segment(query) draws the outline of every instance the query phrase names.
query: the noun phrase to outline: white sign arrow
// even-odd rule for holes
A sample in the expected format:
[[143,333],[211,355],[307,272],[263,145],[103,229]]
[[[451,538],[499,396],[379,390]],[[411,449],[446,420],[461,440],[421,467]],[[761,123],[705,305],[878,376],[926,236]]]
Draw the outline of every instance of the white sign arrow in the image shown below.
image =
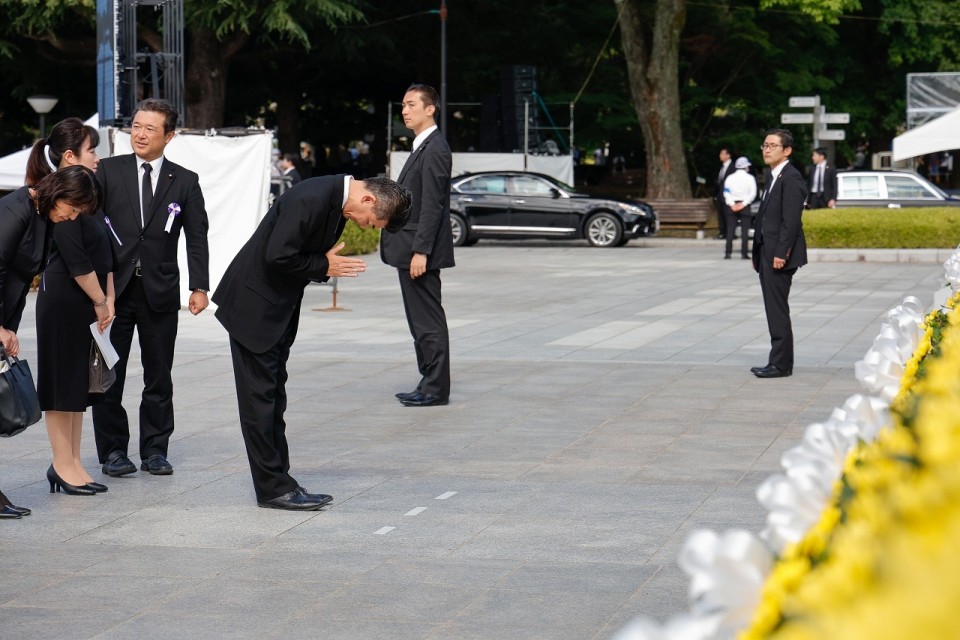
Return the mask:
[[813,124],[814,121],[813,114],[793,113],[783,113],[781,116],[781,124]]
[[818,132],[817,137],[821,140],[845,140],[845,130],[832,130],[826,129]]
[[789,98],[788,105],[792,108],[808,108],[817,106],[819,96],[794,96]]
[[824,113],[820,115],[819,122],[826,124],[849,124],[850,120],[850,113]]

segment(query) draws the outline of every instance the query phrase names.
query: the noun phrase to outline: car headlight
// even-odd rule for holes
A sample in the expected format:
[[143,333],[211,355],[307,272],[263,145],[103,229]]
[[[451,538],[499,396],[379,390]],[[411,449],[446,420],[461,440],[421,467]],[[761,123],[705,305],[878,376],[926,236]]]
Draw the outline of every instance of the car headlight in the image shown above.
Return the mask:
[[649,217],[651,214],[650,210],[640,206],[634,205],[625,204],[620,207],[623,213],[638,216],[645,217]]

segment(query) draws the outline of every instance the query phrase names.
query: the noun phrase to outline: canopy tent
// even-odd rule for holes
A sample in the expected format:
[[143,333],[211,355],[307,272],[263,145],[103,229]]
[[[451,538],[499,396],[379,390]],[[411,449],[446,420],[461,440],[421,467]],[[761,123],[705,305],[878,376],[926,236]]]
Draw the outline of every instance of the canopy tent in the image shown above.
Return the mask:
[[953,111],[894,138],[892,148],[894,162],[927,154],[956,149],[960,149],[960,106]]

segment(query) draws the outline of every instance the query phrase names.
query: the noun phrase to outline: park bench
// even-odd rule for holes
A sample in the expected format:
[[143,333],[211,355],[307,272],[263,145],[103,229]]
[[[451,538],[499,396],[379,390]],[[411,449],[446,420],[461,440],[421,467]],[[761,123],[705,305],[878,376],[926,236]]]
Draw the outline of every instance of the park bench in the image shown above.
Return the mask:
[[647,201],[655,210],[659,218],[661,229],[690,229],[696,231],[697,238],[703,238],[704,230],[708,223],[712,222],[716,218],[714,199],[700,198],[698,199],[656,199]]

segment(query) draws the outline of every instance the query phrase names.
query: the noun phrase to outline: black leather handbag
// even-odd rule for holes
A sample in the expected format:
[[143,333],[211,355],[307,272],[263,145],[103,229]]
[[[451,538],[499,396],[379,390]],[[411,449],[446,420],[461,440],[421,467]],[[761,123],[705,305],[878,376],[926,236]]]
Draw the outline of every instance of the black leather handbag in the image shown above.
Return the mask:
[[0,437],[11,437],[20,433],[41,419],[41,410],[35,384],[28,363],[13,356],[9,356],[0,345],[0,359],[8,366],[7,370],[0,373]]
[[116,372],[107,366],[95,340],[91,340],[91,344],[89,364],[89,382],[88,393],[105,393],[112,385],[116,379]]

